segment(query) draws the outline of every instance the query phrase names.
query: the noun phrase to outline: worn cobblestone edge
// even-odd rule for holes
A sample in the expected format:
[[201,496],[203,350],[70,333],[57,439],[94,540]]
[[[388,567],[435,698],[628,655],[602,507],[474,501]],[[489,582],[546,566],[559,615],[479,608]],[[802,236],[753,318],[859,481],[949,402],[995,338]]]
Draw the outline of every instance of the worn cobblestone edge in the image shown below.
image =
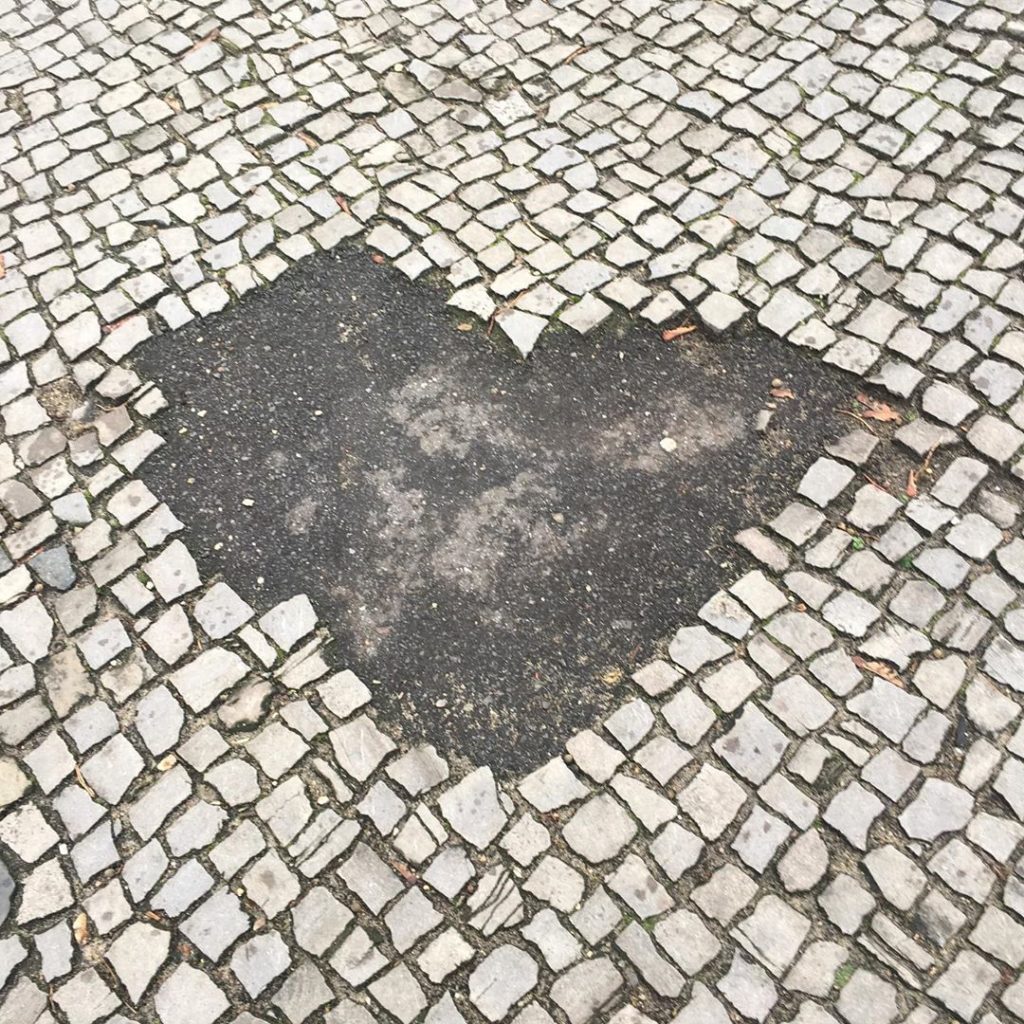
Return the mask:
[[[0,380],[6,571],[0,578],[0,674],[1,1013],[5,1022],[285,1020],[309,1021],[654,1020],[1014,1020],[1024,1016],[1024,826],[1020,494],[1014,471],[1020,410],[1021,28],[1013,4],[730,6],[699,3],[277,5],[34,4],[0,13],[6,142],[1,214],[9,225],[0,311],[9,358]],[[162,440],[147,422],[164,400],[121,363],[154,330],[212,312],[318,246],[363,234],[408,274],[448,268],[456,307],[490,317],[526,352],[551,314],[585,331],[616,301],[668,324],[694,306],[708,329],[732,326],[749,306],[763,326],[890,390],[907,419],[883,438],[924,460],[913,500],[873,483],[876,438],[860,427],[811,467],[787,510],[736,538],[765,566],[724,588],[635,678],[637,697],[506,793],[489,773],[389,735],[360,680],[332,665],[312,606],[301,596],[258,615],[221,582],[201,581],[170,511],[133,474]],[[468,219],[460,227],[436,217],[463,216],[438,188],[450,166]],[[224,97],[251,88],[235,117]],[[436,110],[435,137],[415,119]]]

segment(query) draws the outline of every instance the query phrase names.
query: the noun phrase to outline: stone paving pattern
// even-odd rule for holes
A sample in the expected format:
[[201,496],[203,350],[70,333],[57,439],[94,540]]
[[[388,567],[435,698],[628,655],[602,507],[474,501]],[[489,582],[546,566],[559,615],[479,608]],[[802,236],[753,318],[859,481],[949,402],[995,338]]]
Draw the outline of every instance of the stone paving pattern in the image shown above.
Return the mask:
[[[1024,4],[624,2],[152,2],[0,0],[0,282],[3,546],[0,605],[0,1018],[6,1024],[326,1022],[717,1024],[736,1020],[863,1023],[1024,1020],[1024,560],[1022,474],[1024,259]],[[754,322],[889,392],[903,422],[862,421],[811,466],[787,509],[736,539],[762,566],[727,585],[665,645],[664,657],[634,674],[635,697],[517,785],[498,786],[489,768],[461,765],[376,720],[368,687],[334,661],[308,598],[253,610],[223,581],[202,580],[173,514],[136,474],[163,440],[149,423],[164,397],[130,370],[130,351],[160,331],[212,313],[314,250],[351,237],[414,276],[438,269],[452,306],[495,323],[526,354],[552,317],[585,334],[620,308],[669,327],[693,315],[711,331]],[[915,498],[877,485],[875,467],[899,449],[922,460]]]

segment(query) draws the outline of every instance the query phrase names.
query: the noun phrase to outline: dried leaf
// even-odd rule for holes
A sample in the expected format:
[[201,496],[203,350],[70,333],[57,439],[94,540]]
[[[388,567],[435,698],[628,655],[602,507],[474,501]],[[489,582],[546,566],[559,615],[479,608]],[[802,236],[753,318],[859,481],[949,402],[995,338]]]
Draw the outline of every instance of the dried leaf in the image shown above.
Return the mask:
[[414,884],[418,879],[417,875],[409,866],[402,862],[394,859],[390,864],[405,881],[410,884]]
[[74,770],[75,776],[78,783],[86,792],[91,798],[95,798],[96,794],[95,790],[89,785],[81,771],[80,767],[76,763]]
[[663,331],[661,337],[664,342],[670,342],[681,336],[691,333],[697,329],[695,325],[684,325],[671,329],[667,329]]
[[908,479],[905,491],[906,496],[910,498],[917,497],[918,493],[917,480],[917,472],[911,469],[908,473]]
[[384,256],[375,253],[371,257],[372,262],[376,264],[384,264],[385,260]]
[[0,281],[6,276],[6,272],[5,259],[4,254],[0,253]]
[[81,946],[87,942],[89,934],[88,921],[87,914],[83,911],[78,914],[74,919],[72,929],[74,938],[77,944]]
[[905,683],[893,667],[885,662],[867,659],[855,654],[852,659],[855,665],[859,668],[872,673],[901,688],[905,689]]
[[472,330],[472,325],[469,323],[461,323],[457,325],[456,329],[461,332],[467,332]]
[[898,423],[902,422],[902,416],[888,404],[875,400],[865,394],[861,393],[856,396],[856,401],[864,407],[862,415],[865,419],[873,419],[880,422],[893,422]]
[[782,387],[771,388],[770,393],[771,397],[778,399],[785,400],[795,399],[796,395],[790,388]]
[[336,203],[344,213],[349,214],[350,212],[346,198],[337,194],[334,198]]
[[209,42],[215,41],[220,35],[220,28],[215,28],[205,36],[197,41],[186,53],[186,55],[194,52]]

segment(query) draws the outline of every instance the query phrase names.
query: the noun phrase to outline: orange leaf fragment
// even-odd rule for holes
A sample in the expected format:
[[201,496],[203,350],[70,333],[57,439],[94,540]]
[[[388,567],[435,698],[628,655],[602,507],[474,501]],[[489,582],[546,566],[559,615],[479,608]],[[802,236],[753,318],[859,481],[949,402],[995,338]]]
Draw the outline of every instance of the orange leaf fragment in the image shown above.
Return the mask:
[[74,938],[78,945],[83,945],[87,942],[89,933],[87,914],[83,911],[78,914],[74,920],[72,929]]
[[777,387],[770,390],[770,396],[777,399],[786,400],[795,399],[796,395],[790,388],[782,387]]
[[80,786],[91,798],[95,798],[96,794],[95,790],[88,784],[79,766],[75,764],[74,773],[77,781]]
[[663,342],[670,342],[681,336],[691,333],[697,329],[695,325],[683,325],[675,328],[664,330],[661,335]]
[[407,883],[412,884],[418,880],[416,873],[407,865],[400,861],[395,860],[390,862],[392,866]]
[[917,480],[917,471],[911,469],[908,473],[908,479],[905,491],[907,497],[912,498],[917,497],[918,493]]
[[863,418],[876,420],[880,422],[903,422],[900,413],[893,409],[888,404],[876,400],[865,394],[861,393],[856,396],[856,401],[864,407]]
[[375,253],[371,257],[372,262],[376,264],[384,264],[385,260],[383,256]]
[[859,668],[870,672],[901,688],[905,688],[905,683],[893,667],[885,662],[867,659],[855,654],[852,659],[855,665]]

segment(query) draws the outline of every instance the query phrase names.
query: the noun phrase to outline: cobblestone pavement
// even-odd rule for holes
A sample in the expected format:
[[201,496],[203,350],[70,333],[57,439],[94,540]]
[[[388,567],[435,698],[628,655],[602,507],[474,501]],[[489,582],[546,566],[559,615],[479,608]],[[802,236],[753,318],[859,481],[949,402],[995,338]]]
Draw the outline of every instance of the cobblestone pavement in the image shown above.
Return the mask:
[[[6,1024],[122,1022],[565,1022],[844,1021],[848,1024],[1024,1019],[1024,647],[1021,465],[1024,172],[1024,28],[1020,2],[725,4],[700,2],[256,2],[119,4],[108,0],[0,0],[0,181],[4,562],[0,583],[0,1018]],[[525,353],[552,316],[585,333],[620,306],[670,328],[692,314],[711,332],[751,318],[883,390],[852,407],[851,434],[816,460],[778,517],[737,536],[763,567],[725,585],[635,678],[635,697],[515,786],[388,731],[362,682],[332,660],[308,598],[253,610],[223,581],[201,580],[173,513],[134,474],[163,440],[149,424],[164,398],[130,369],[130,352],[154,333],[212,313],[314,250],[351,237],[414,277],[437,267],[452,305],[494,323]],[[922,460],[910,482],[880,477],[897,447]]]

